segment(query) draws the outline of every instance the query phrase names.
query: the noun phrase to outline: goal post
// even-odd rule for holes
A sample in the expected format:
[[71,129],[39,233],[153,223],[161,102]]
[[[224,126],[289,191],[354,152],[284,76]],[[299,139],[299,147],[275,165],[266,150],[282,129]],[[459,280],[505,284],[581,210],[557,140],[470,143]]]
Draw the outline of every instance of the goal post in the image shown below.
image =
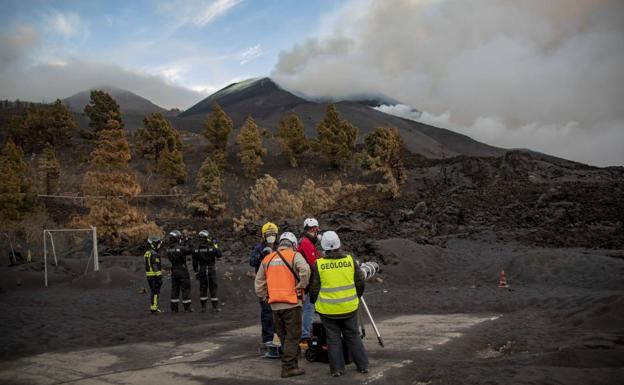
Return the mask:
[[85,270],[85,274],[89,267],[89,263],[93,260],[93,271],[99,271],[99,261],[97,237],[97,228],[92,226],[91,228],[85,229],[43,229],[43,243],[45,287],[48,287],[48,267],[47,262],[48,258],[48,254],[51,254],[55,266],[58,266],[58,259],[54,240],[53,233],[88,232],[91,232],[92,246]]

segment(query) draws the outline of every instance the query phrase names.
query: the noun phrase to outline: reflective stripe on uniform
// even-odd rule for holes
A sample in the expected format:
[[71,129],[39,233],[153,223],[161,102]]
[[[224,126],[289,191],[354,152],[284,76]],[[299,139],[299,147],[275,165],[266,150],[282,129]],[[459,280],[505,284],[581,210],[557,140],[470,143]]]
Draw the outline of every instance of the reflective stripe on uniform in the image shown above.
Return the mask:
[[348,285],[330,288],[322,288],[321,287],[320,292],[326,292],[324,293],[330,292],[334,292],[351,289],[355,289],[355,285],[353,283],[352,285]]
[[173,303],[179,303],[180,300],[178,299],[171,299],[170,301]]
[[216,298],[210,298],[211,301],[217,301],[220,299]]
[[152,267],[151,260],[152,252],[149,250],[145,252],[144,256],[145,260],[146,276],[149,277],[158,276],[162,276],[162,272],[160,270],[158,271],[154,271]]
[[317,300],[320,302],[332,304],[336,304],[341,303],[352,301],[352,300],[357,299],[357,295],[354,295],[349,297],[343,298],[334,299],[320,298]]
[[184,300],[182,301],[184,304],[189,303],[191,303],[191,301],[189,298],[188,300]]
[[209,297],[200,297],[200,300],[204,301],[209,299],[207,298]]

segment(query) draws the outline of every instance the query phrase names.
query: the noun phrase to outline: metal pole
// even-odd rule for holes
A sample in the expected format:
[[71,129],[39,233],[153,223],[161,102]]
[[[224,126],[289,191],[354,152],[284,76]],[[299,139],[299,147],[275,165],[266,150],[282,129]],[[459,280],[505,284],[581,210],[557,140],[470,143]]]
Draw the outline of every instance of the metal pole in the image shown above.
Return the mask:
[[93,232],[93,245],[94,265],[94,271],[99,271],[99,259],[98,252],[97,235],[97,231],[96,227],[92,226]]
[[366,303],[363,297],[360,297],[360,300],[370,320],[374,330],[377,336],[378,341],[381,347],[384,347],[384,344],[382,338],[378,329],[374,321]]
[[57,256],[55,251],[55,247],[53,237],[51,232],[48,232],[49,237],[50,235],[52,250],[54,258],[55,266],[58,266]]
[[365,338],[366,334],[362,315],[361,308],[358,308],[357,314],[358,318],[358,321],[360,325],[361,331],[361,337],[362,339]]
[[44,267],[45,283],[45,287],[49,286],[48,285],[47,266],[47,251],[46,234],[46,230],[43,230],[44,251]]

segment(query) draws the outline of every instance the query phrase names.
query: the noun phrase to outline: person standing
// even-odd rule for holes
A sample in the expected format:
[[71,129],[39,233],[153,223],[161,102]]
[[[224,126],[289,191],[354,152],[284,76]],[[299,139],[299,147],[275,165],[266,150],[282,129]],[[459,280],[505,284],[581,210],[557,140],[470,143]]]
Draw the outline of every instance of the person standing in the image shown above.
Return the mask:
[[150,288],[150,310],[152,314],[157,314],[162,312],[158,306],[158,297],[162,283],[161,258],[158,251],[162,243],[160,237],[152,235],[148,237],[147,243],[148,241],[149,249],[144,254],[145,264],[145,268],[148,284]]
[[363,274],[353,257],[340,251],[341,243],[337,234],[333,230],[322,233],[321,246],[325,253],[324,257],[317,259],[312,272],[309,290],[310,298],[320,316],[326,332],[328,345],[328,353],[331,376],[340,377],[345,371],[343,340],[349,351],[357,368],[360,373],[368,373],[368,357],[362,342],[358,329],[357,313],[359,305],[359,299],[364,292],[365,282]]
[[[314,218],[306,218],[304,221],[304,232],[297,250],[306,260],[311,268],[315,263],[320,254],[316,246],[318,239],[320,230],[318,221]],[[314,304],[310,302],[309,294],[306,294],[304,299],[303,306],[302,331],[301,334],[300,343],[303,348],[308,348],[312,332],[312,326],[315,310]]]
[[272,309],[276,331],[282,342],[283,351],[281,378],[296,376],[304,374],[305,370],[298,367],[299,348],[298,343],[301,330],[301,313],[303,290],[308,285],[310,270],[308,264],[300,253],[296,252],[297,242],[296,236],[289,232],[285,232],[280,237],[278,249],[264,257],[255,279],[255,291],[259,298],[266,298]]
[[[262,261],[264,257],[272,252],[276,249],[276,245],[278,230],[278,226],[271,222],[267,222],[262,226],[261,233],[262,238],[260,243],[253,248],[249,258],[249,265],[255,268],[256,275],[260,267]],[[261,326],[262,330],[261,335],[262,341],[265,345],[272,344],[273,338],[275,331],[271,306],[267,303],[265,299],[261,297],[259,300],[261,311],[260,315],[261,321]]]
[[201,230],[198,234],[198,242],[193,251],[192,259],[193,269],[196,273],[196,277],[200,282],[200,301],[203,313],[206,311],[206,305],[208,298],[208,288],[210,292],[210,298],[213,312],[220,312],[221,310],[218,305],[219,300],[218,295],[218,286],[216,272],[216,259],[222,256],[216,239],[211,239],[208,230]]
[[179,312],[179,297],[181,291],[184,311],[188,312],[192,312],[190,295],[191,291],[190,281],[190,277],[187,265],[187,255],[191,254],[193,250],[183,244],[183,234],[178,230],[174,230],[169,233],[169,244],[166,250],[167,256],[172,265],[171,284],[171,312]]

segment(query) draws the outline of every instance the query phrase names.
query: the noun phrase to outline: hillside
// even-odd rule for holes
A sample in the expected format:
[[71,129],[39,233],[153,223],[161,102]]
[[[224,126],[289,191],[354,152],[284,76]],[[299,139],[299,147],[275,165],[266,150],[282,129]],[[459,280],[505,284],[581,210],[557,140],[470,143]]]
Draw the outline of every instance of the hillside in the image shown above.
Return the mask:
[[[118,103],[123,114],[134,115],[144,115],[152,113],[158,113],[167,114],[168,110],[156,105],[147,99],[127,90],[108,86],[93,88],[102,90],[110,94]],[[61,100],[73,112],[83,112],[85,107],[89,102],[91,90],[86,90]]]
[[[252,115],[260,127],[275,132],[280,120],[290,113],[295,113],[302,119],[308,137],[316,137],[316,125],[322,120],[328,103],[306,100],[283,89],[269,78],[248,80],[230,85],[204,99],[176,117],[171,119],[176,128],[197,132],[201,130],[202,124],[215,102],[219,104],[233,120],[236,129],[240,127],[248,115]],[[379,126],[399,128],[409,151],[430,157],[438,158],[459,155],[484,156],[501,156],[506,150],[488,145],[452,131],[435,127],[387,114],[372,108],[368,99],[358,99],[358,101],[343,101],[336,104],[341,116],[356,126],[359,130],[358,141],[362,141],[365,136]]]

